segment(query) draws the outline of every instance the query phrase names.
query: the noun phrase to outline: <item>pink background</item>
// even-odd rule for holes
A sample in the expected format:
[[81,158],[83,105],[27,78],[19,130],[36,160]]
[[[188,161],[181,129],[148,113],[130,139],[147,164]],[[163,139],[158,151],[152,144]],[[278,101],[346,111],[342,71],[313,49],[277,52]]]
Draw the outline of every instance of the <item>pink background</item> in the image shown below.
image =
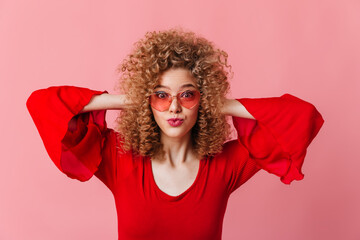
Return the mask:
[[[230,198],[224,222],[223,239],[275,239],[279,240],[328,239],[360,239],[360,198],[358,173],[360,166],[359,128],[360,48],[360,1],[341,0],[335,1],[306,0],[200,1],[94,1],[0,0],[0,57],[1,150],[2,156],[0,188],[0,239],[117,239],[117,217],[112,193],[96,177],[84,183],[68,178],[58,170],[49,158],[25,105],[26,100],[32,91],[54,85],[75,85],[115,93],[113,89],[116,78],[115,67],[129,52],[133,43],[143,36],[146,31],[159,30],[178,25],[201,34],[229,53],[229,60],[235,74],[232,83],[232,97],[267,97],[290,93],[314,104],[324,117],[325,123],[317,136],[309,147],[303,169],[305,179],[285,186],[277,177],[262,170],[236,191]],[[113,126],[114,112],[108,111],[107,119],[109,126]]]

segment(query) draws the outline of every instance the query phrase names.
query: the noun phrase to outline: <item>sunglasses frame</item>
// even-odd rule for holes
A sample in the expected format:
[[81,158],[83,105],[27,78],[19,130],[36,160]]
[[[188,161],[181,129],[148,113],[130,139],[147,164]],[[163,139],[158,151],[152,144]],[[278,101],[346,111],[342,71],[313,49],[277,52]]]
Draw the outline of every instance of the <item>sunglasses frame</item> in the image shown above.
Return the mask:
[[[173,101],[174,97],[176,97],[178,102],[179,102],[182,107],[189,109],[191,109],[196,106],[196,104],[200,102],[201,95],[201,91],[200,91],[196,89],[193,90],[187,89],[186,90],[179,92],[175,95],[171,95],[171,94],[163,90],[157,91],[153,93],[149,96],[149,102],[152,107],[159,111],[164,112],[162,111],[167,111],[170,107]],[[183,105],[181,100],[180,99],[180,95],[188,91],[195,92],[197,92],[198,96],[199,96],[198,99],[197,103],[195,104],[190,108],[187,107]],[[153,105],[151,100],[152,96],[156,96],[156,95],[161,93],[162,92],[166,93],[169,97],[168,106],[166,109],[159,109],[154,105]]]

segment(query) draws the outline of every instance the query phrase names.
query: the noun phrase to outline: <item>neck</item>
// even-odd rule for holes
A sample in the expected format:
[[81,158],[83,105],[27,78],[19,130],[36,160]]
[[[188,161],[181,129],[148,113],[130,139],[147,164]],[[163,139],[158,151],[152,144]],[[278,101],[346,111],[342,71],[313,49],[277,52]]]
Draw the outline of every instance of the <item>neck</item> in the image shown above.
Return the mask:
[[164,158],[162,159],[164,164],[165,163],[169,164],[172,166],[177,166],[188,163],[196,159],[196,155],[194,151],[191,136],[191,132],[190,130],[187,134],[179,138],[175,138],[164,135],[166,134],[161,134],[161,142],[163,145],[163,149],[165,152]]

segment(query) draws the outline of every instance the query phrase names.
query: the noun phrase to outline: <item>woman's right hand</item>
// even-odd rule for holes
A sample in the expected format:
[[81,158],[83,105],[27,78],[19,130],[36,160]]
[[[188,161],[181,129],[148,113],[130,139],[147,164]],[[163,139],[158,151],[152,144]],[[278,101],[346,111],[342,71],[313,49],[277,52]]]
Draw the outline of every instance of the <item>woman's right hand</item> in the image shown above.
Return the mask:
[[114,109],[123,109],[128,108],[132,106],[132,104],[130,100],[126,99],[126,95],[118,94],[112,94],[104,93],[102,94],[93,96],[88,104],[84,106],[84,108],[78,113],[81,113],[95,110]]

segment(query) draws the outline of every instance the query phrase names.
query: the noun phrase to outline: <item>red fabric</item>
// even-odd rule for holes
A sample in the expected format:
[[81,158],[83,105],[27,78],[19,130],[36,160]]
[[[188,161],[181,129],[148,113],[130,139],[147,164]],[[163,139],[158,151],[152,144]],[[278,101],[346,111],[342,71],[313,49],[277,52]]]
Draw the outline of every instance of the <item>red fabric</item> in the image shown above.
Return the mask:
[[151,162],[148,157],[135,156],[132,152],[126,152],[121,149],[118,133],[106,127],[105,110],[77,114],[88,103],[93,95],[101,94],[105,92],[70,86],[61,86],[38,90],[32,93],[26,104],[50,157],[57,167],[68,176],[85,182],[94,175],[102,181],[113,193],[117,209],[118,221],[118,235],[120,239],[221,239],[223,220],[229,195],[261,169],[265,170],[280,177],[281,181],[287,184],[294,180],[303,179],[301,169],[307,148],[325,121],[313,105],[289,94],[271,98],[246,98],[238,99],[257,120],[233,117],[234,125],[238,133],[238,138],[224,144],[224,150],[214,157],[201,159],[198,175],[192,186],[178,196],[170,196],[157,187],[152,174]]

